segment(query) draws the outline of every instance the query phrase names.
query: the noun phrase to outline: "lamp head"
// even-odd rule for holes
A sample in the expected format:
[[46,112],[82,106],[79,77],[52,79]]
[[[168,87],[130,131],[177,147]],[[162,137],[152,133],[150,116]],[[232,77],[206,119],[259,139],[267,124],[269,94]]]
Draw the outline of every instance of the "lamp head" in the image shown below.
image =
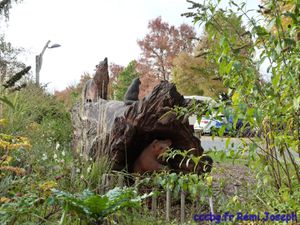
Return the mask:
[[48,47],[49,48],[57,48],[62,46],[59,44],[54,44]]

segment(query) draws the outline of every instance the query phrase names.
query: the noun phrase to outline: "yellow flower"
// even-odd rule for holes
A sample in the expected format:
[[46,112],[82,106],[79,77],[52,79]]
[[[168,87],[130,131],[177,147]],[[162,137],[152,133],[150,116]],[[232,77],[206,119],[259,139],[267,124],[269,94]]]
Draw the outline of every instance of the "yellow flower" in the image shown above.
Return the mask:
[[5,197],[0,197],[0,203],[6,203],[10,202],[10,199]]
[[9,135],[4,134],[0,134],[0,148],[4,149],[5,150],[13,150],[21,148],[29,149],[31,146],[28,139],[24,137],[16,137]]
[[7,119],[2,119],[4,118],[0,119],[0,126],[5,126],[7,123]]
[[232,198],[233,202],[237,202],[238,200],[238,196],[236,195]]
[[8,155],[3,155],[5,156],[0,157],[0,163],[1,161],[0,165],[7,165],[11,162],[13,158],[12,157]]
[[43,195],[46,196],[50,196],[51,194],[51,189],[57,187],[57,183],[53,181],[47,181],[39,185],[39,187],[41,190]]
[[207,176],[206,179],[208,186],[211,186],[212,185],[213,177],[211,176]]
[[45,192],[49,191],[53,188],[57,186],[57,183],[54,181],[47,181],[39,185],[40,189]]

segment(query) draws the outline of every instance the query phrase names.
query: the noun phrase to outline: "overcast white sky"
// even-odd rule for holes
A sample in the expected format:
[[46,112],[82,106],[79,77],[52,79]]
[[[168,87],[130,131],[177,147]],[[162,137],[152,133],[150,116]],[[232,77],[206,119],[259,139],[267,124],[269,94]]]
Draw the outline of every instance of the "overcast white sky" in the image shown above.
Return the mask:
[[[28,54],[24,60],[27,65],[31,65],[33,74],[35,74],[35,55],[40,53],[47,40],[51,40],[50,45],[56,43],[60,44],[61,48],[47,49],[44,55],[42,68],[40,74],[42,83],[49,83],[47,88],[51,91],[64,89],[67,86],[78,82],[81,75],[85,72],[93,73],[96,64],[105,57],[108,57],[108,61],[126,66],[130,61],[139,57],[140,51],[136,41],[144,37],[147,32],[148,21],[162,15],[163,20],[168,22],[173,25],[179,25],[184,22],[192,25],[191,20],[181,17],[180,14],[187,11],[189,4],[184,0],[78,0],[24,0],[22,4],[15,5],[11,11],[9,23],[5,33],[7,39],[15,46],[23,47],[28,50]],[[259,0],[248,0],[249,4],[248,8],[256,8]]]

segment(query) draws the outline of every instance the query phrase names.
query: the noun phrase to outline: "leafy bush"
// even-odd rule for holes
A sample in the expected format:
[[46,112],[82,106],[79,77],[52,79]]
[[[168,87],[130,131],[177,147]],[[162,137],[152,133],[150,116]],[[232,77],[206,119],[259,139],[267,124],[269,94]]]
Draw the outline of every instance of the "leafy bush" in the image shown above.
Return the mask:
[[85,220],[90,222],[94,224],[102,224],[105,218],[110,215],[126,207],[135,208],[139,207],[141,204],[141,200],[149,196],[147,195],[139,196],[136,191],[132,188],[124,188],[122,189],[117,187],[109,191],[105,194],[101,196],[93,193],[86,189],[81,195],[75,195],[61,191],[53,190],[54,198],[62,202],[64,206],[64,211],[63,215],[61,219],[61,225],[65,219],[66,213],[70,211],[74,212]]
[[[211,40],[220,38],[219,44],[206,56],[218,64],[218,75],[229,89],[232,102],[232,108],[234,112],[234,127],[240,117],[245,119],[245,124],[249,124],[251,129],[261,131],[262,137],[253,140],[256,148],[251,147],[251,155],[256,155],[255,160],[259,159],[271,176],[273,184],[278,190],[287,186],[291,193],[300,183],[300,171],[297,156],[300,156],[300,129],[299,116],[300,112],[299,63],[299,49],[300,45],[299,36],[300,29],[299,22],[300,5],[295,1],[289,1],[286,7],[277,1],[270,1],[262,7],[270,12],[266,15],[262,12],[265,25],[256,19],[249,16],[245,3],[239,4],[232,0],[228,2],[231,6],[230,10],[220,10],[219,2],[208,1],[204,5],[189,1],[192,5],[193,12],[186,13],[185,15],[193,18],[195,23],[204,24]],[[248,30],[242,33],[237,30],[229,33],[230,29],[223,29],[227,26],[234,28],[226,19],[226,15],[232,14],[235,8],[238,18],[244,18],[247,22]],[[270,78],[270,82],[263,80],[256,70],[267,60],[269,65],[267,71]],[[223,15],[225,25],[221,25],[216,18]],[[227,105],[223,104],[219,109],[221,113]],[[287,12],[284,7],[290,8]],[[288,26],[283,25],[288,21]],[[254,59],[255,54],[259,59]],[[298,185],[294,185],[295,180]]]
[[56,100],[53,95],[49,94],[43,89],[33,84],[29,84],[27,88],[9,95],[8,98],[12,103],[14,107],[6,107],[4,110],[4,117],[9,119],[5,130],[8,133],[25,134],[35,141],[41,138],[50,139],[54,143],[58,142],[62,145],[68,145],[71,140],[71,124],[69,112],[65,109],[64,105]]

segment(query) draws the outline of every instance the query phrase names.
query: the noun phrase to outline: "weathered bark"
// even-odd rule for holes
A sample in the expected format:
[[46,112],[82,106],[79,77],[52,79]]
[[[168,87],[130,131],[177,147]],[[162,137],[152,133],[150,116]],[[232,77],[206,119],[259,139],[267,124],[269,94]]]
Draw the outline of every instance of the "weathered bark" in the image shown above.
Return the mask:
[[[203,150],[200,144],[200,140],[194,136],[193,128],[189,126],[188,120],[177,119],[175,114],[167,112],[176,105],[185,107],[187,103],[183,96],[177,92],[175,85],[162,81],[150,94],[143,99],[135,102],[131,105],[125,105],[124,102],[100,100],[95,103],[84,103],[82,106],[79,102],[72,110],[72,118],[74,129],[74,137],[73,148],[87,157],[98,157],[104,155],[108,156],[112,160],[114,169],[118,170],[127,169],[130,173],[135,161],[143,150],[155,139],[159,139],[163,140],[168,139],[172,140],[171,148],[184,150],[193,149],[190,153],[199,156],[203,154]],[[178,168],[182,158],[178,156],[167,162],[168,166],[177,171],[192,171],[195,166],[190,163],[188,168],[184,162],[181,168]],[[203,162],[196,168],[199,173],[203,172]]]

